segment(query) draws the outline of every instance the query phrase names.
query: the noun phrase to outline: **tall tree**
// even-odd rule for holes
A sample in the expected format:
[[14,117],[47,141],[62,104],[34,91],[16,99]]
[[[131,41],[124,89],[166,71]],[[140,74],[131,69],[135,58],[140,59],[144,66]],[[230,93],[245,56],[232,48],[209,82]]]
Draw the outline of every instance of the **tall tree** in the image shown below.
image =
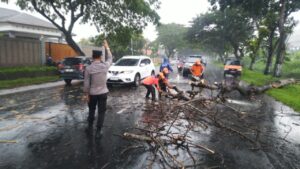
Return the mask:
[[188,42],[185,39],[185,37],[187,30],[184,26],[179,24],[172,23],[170,24],[163,24],[157,27],[158,36],[157,41],[165,47],[166,53],[168,57],[172,57],[174,55],[175,49],[180,49],[186,46]]
[[263,43],[264,38],[266,38],[268,34],[268,32],[267,28],[262,26],[260,28],[258,24],[257,27],[258,25],[257,31],[258,29],[258,34],[257,36],[253,36],[253,38],[249,41],[248,45],[247,45],[250,52],[249,56],[251,60],[249,67],[250,70],[253,70],[253,67],[257,58],[257,56],[261,46],[262,41]]
[[279,9],[280,9],[278,21],[279,37],[278,49],[277,50],[276,59],[274,67],[273,76],[277,77],[281,76],[282,66],[283,63],[285,58],[286,48],[286,42],[288,34],[291,34],[292,30],[295,25],[295,22],[293,18],[289,17],[291,13],[292,13],[299,10],[300,8],[300,1],[298,0],[280,0],[280,1],[276,3],[279,5]]
[[229,42],[225,40],[225,34],[226,34],[225,30],[221,28],[211,27],[209,25],[213,25],[218,16],[217,17],[215,13],[207,13],[202,15],[201,15],[196,18],[192,21],[192,27],[189,28],[187,35],[187,39],[191,42],[197,44],[206,52],[217,54],[222,61],[225,61],[225,53],[230,51],[230,46]]
[[[270,72],[270,68],[272,64],[272,59],[275,48],[277,49],[276,54],[276,62],[274,66],[274,70],[273,75],[276,76],[280,76],[281,72],[281,68],[285,57],[286,45],[286,41],[288,34],[290,34],[295,24],[294,19],[290,15],[290,14],[299,10],[300,8],[300,0],[240,0],[236,1],[228,0],[209,0],[213,6],[213,8],[223,11],[229,8],[233,9],[236,8],[240,8],[250,16],[254,21],[259,20],[265,20],[263,19],[269,20],[266,25],[269,30],[269,35],[267,39],[268,41],[268,53],[266,67],[264,73],[266,74]],[[276,39],[276,33],[278,27],[279,39],[277,43],[274,43],[274,39]]]
[[[142,54],[142,50],[146,43],[146,41],[142,35],[142,32],[128,27],[122,27],[117,29],[113,32],[111,32],[107,34],[101,34],[95,37],[89,39],[94,44],[98,46],[102,44],[103,40],[106,39],[110,42],[110,46],[112,51],[112,53],[115,57],[115,59],[117,59],[125,55],[130,55],[133,53],[134,55],[141,54]],[[132,50],[131,48],[133,48],[133,52]]]
[[192,27],[189,31],[188,35],[189,39],[200,42],[203,44],[208,45],[213,48],[218,47],[217,49],[220,49],[222,50],[222,46],[219,48],[218,45],[223,44],[223,50],[227,49],[227,45],[231,47],[234,54],[237,59],[241,59],[244,55],[245,45],[249,39],[252,35],[253,31],[253,27],[251,25],[251,20],[238,8],[234,9],[227,9],[223,11],[213,10],[203,15],[198,16],[193,22]]
[[148,21],[158,25],[159,17],[155,10],[160,6],[158,0],[125,0],[121,1],[117,0],[46,0],[17,0],[17,4],[23,9],[32,11],[34,10],[42,15],[63,33],[67,42],[77,53],[82,55],[83,52],[73,39],[72,35],[73,29],[76,23],[92,23],[98,27],[100,31],[109,32],[113,32],[121,27],[129,27],[133,29],[140,30],[147,25]]

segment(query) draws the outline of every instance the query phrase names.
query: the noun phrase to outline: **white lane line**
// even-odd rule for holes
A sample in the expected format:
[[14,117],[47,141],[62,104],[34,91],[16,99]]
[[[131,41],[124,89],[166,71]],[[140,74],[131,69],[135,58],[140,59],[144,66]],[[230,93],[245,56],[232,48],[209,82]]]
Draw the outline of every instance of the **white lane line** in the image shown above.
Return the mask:
[[116,114],[121,114],[126,110],[130,108],[132,106],[128,106],[124,108],[117,112]]

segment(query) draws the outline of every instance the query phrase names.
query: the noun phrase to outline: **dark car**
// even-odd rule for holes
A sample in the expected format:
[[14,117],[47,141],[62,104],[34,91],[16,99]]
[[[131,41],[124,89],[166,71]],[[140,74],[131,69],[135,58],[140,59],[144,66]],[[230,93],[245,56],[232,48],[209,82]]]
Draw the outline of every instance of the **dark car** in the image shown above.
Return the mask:
[[191,72],[190,70],[193,65],[199,58],[193,57],[187,57],[184,62],[183,72],[183,76],[185,77],[189,77],[187,76],[192,73]]
[[188,77],[189,74],[191,74],[190,70],[193,64],[199,59],[201,59],[201,63],[205,66],[206,66],[206,62],[203,62],[203,57],[200,55],[191,55],[187,57],[186,58],[184,62],[183,70],[182,73],[183,71],[183,76],[186,77]]
[[75,57],[65,58],[58,67],[59,67],[60,74],[62,79],[64,79],[65,83],[68,85],[70,85],[72,80],[75,79],[84,79],[84,73],[86,66],[90,65],[91,63],[91,59],[84,56],[79,56]]
[[235,77],[240,76],[241,76],[242,68],[242,66],[240,61],[236,59],[230,59],[226,60],[224,67],[224,77],[229,74]]

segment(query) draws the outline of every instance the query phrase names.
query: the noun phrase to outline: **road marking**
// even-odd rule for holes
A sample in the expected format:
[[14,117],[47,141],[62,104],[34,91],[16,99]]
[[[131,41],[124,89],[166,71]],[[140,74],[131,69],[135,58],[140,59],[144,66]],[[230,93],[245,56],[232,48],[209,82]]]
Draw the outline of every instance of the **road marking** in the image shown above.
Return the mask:
[[121,114],[126,110],[132,106],[128,106],[124,108],[117,112],[116,114]]

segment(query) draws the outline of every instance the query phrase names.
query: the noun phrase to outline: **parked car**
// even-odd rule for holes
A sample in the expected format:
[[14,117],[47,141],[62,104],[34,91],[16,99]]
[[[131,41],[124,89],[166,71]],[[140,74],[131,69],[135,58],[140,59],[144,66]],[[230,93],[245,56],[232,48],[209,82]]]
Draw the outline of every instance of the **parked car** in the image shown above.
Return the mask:
[[75,57],[65,58],[58,66],[61,78],[64,79],[65,83],[68,85],[70,85],[72,80],[75,79],[84,79],[84,73],[86,66],[90,65],[91,63],[91,59],[84,56],[79,56]]
[[115,84],[132,84],[135,86],[139,86],[140,82],[140,80],[146,77],[151,75],[155,75],[155,67],[152,60],[149,57],[145,56],[125,56],[121,58],[114,64],[114,65],[110,67],[107,76],[107,81],[108,85]]
[[233,77],[241,76],[242,72],[241,74],[242,70],[242,66],[239,60],[235,59],[229,59],[227,60],[226,61],[226,62],[224,66],[224,77],[229,74],[235,76]]
[[186,58],[184,62],[183,69],[183,71],[182,69],[183,75],[184,77],[188,77],[189,74],[191,74],[190,70],[192,66],[196,61],[196,60],[201,59],[201,63],[205,66],[206,66],[206,63],[203,63],[203,57],[200,55],[191,55],[187,57]]

